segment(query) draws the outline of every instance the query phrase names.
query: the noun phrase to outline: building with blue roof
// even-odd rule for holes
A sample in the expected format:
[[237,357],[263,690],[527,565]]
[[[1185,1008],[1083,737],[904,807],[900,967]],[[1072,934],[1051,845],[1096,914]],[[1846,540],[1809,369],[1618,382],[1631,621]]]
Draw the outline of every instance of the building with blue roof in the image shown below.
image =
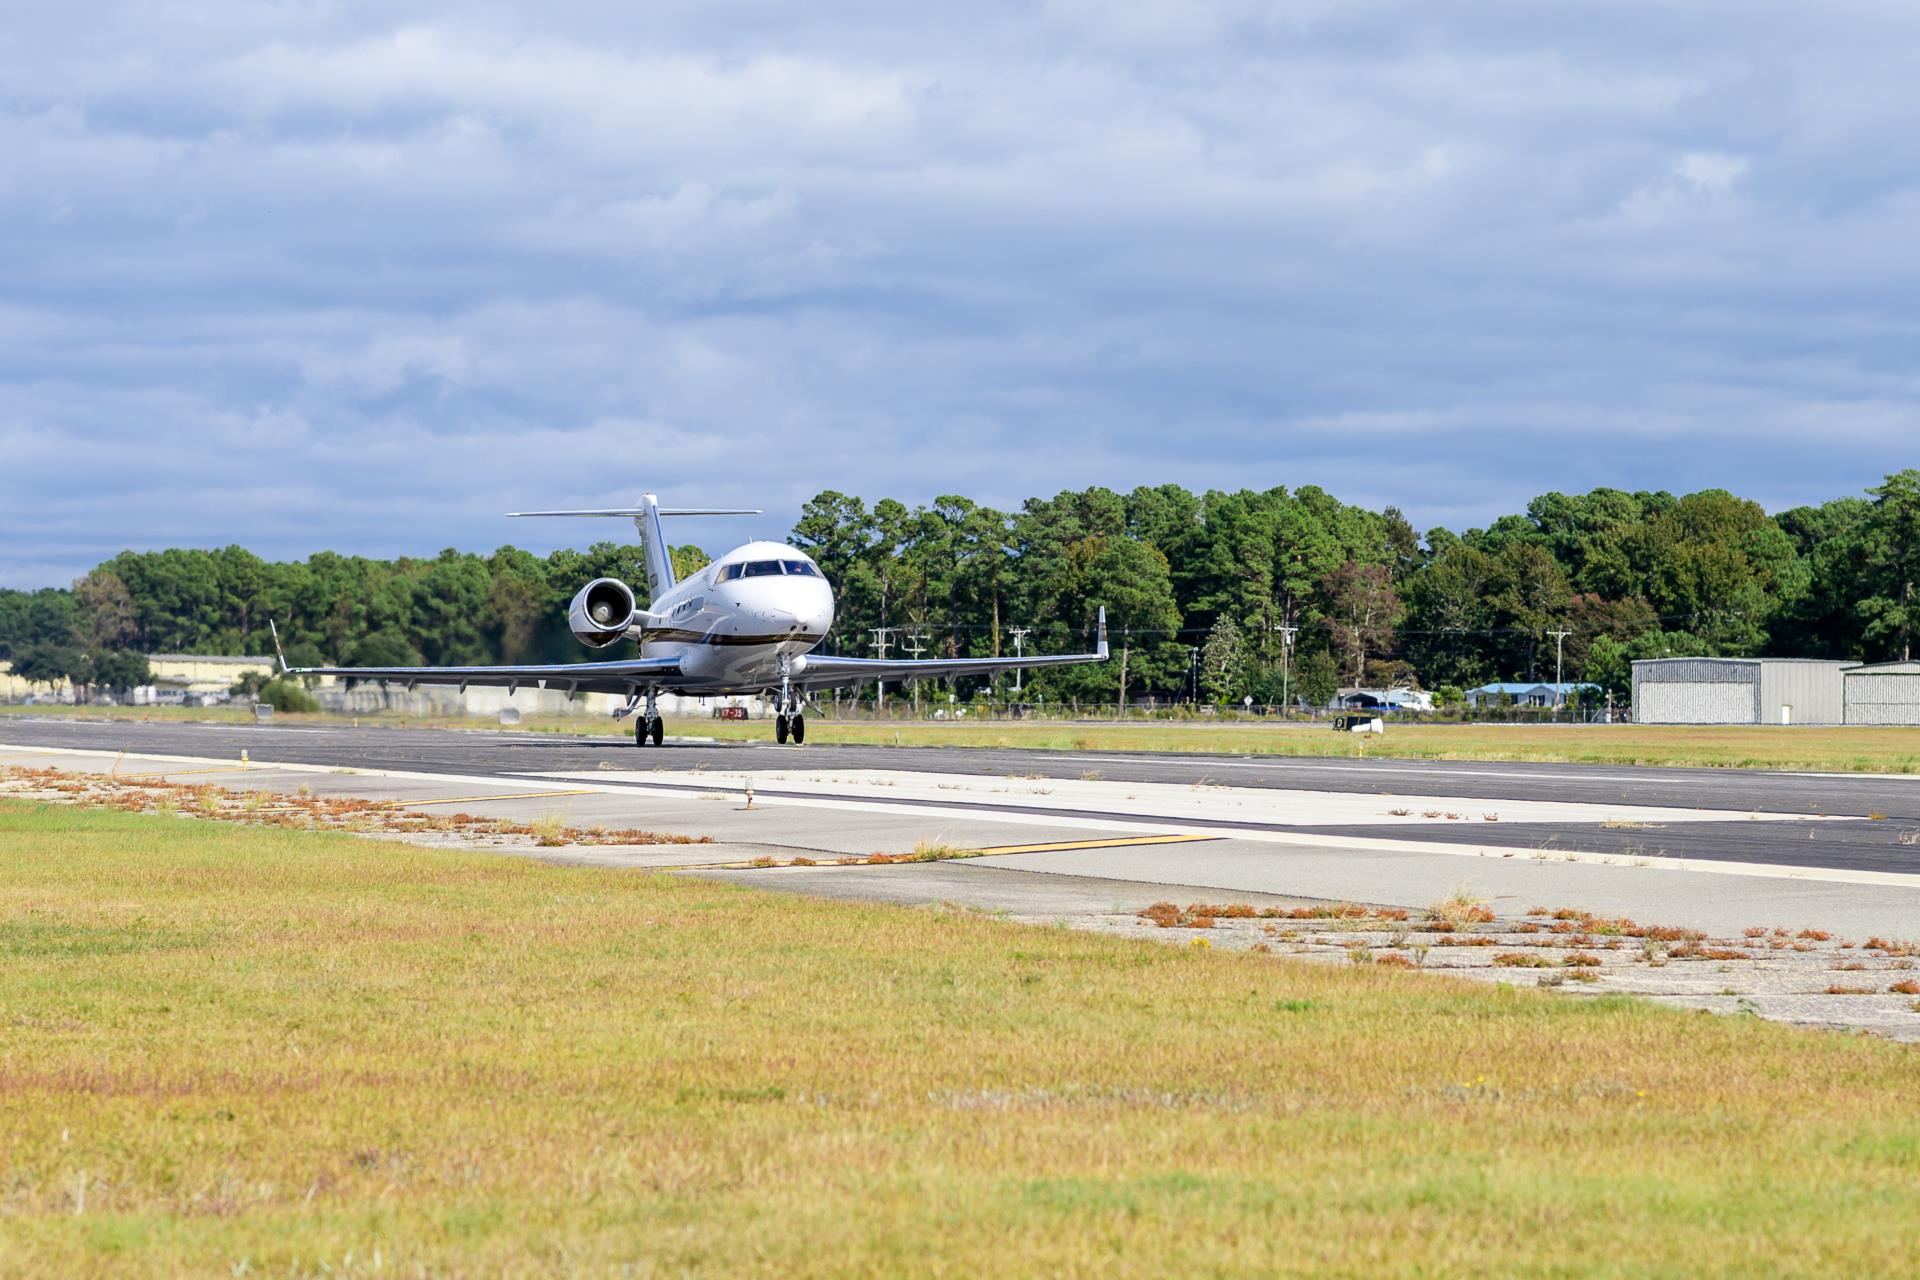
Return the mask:
[[1466,691],[1465,696],[1469,706],[1480,709],[1510,705],[1539,708],[1553,707],[1577,700],[1583,690],[1593,689],[1597,686],[1582,682],[1493,682]]

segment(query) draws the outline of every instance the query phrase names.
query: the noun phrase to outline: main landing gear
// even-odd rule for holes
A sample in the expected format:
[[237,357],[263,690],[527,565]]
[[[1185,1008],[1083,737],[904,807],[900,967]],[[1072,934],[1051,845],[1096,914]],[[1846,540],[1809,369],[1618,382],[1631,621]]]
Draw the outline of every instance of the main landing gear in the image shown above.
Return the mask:
[[783,677],[782,686],[776,699],[775,730],[776,743],[785,744],[790,737],[796,746],[805,742],[805,721],[801,703],[793,691],[789,680]]
[[656,692],[650,688],[646,693],[644,713],[635,719],[635,741],[637,747],[661,746],[664,739],[664,724],[658,710]]

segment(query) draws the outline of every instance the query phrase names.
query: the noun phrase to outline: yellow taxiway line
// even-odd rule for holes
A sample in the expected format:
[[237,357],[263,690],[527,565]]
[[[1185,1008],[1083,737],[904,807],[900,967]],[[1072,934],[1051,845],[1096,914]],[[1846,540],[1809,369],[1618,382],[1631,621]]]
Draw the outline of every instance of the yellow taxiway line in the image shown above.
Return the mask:
[[593,791],[580,789],[557,790],[426,799],[398,799],[386,801],[389,807],[400,808],[411,808],[432,805],[475,803],[597,794]]
[[1163,834],[1132,837],[1114,837],[981,848],[967,851],[970,857],[1130,846],[1159,845],[1205,841],[1222,838],[1217,836],[1192,834]]
[[[830,869],[850,866],[911,865],[964,860],[1000,855],[1150,845],[1163,845],[1217,840],[1225,837],[1199,834],[1160,834],[1134,837],[1116,837],[976,848],[957,850],[942,857],[918,859],[910,857],[899,859],[883,855],[884,861],[874,862],[861,855],[824,855],[797,867],[792,861],[748,862],[744,861],[698,865],[714,869]],[[663,867],[656,870],[684,869],[679,867]]]

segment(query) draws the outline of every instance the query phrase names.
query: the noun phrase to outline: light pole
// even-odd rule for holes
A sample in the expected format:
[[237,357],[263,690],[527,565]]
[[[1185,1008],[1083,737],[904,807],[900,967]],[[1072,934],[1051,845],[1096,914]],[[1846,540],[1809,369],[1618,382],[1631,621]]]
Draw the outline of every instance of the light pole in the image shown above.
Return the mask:
[[1200,649],[1196,646],[1190,646],[1190,703],[1197,708],[1198,696],[1198,679],[1200,659]]

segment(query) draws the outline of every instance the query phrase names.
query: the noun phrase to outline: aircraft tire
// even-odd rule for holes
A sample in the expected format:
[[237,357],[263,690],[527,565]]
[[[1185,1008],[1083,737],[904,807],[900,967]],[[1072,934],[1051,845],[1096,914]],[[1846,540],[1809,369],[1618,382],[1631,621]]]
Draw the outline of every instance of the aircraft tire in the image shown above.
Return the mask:
[[795,715],[791,721],[791,733],[794,744],[799,745],[805,742],[805,721],[803,715]]
[[657,717],[652,721],[651,730],[651,742],[656,747],[663,746],[664,736],[664,719]]
[[643,717],[635,720],[635,747],[647,747],[650,743],[646,722]]
[[787,717],[782,715],[775,718],[775,736],[777,744],[786,744],[789,726]]

